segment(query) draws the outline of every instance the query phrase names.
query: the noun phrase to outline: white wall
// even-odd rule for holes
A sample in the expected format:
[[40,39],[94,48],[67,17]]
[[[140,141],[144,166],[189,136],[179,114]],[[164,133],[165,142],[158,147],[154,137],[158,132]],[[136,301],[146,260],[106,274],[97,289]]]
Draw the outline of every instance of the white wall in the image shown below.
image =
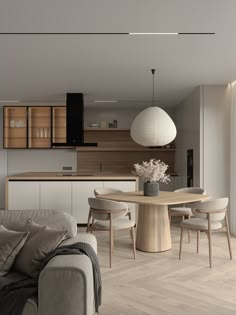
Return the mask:
[[24,172],[59,172],[63,170],[63,166],[68,166],[72,167],[72,171],[77,171],[77,151],[70,149],[50,149],[46,150],[40,149],[19,149],[15,150],[10,148],[8,151],[8,161],[7,174],[11,175]]
[[175,114],[175,120],[177,131],[176,146],[175,169],[179,176],[179,187],[187,187],[187,149],[193,149],[193,163],[194,167],[193,174],[194,179],[193,184],[195,186],[200,186],[200,86],[193,91],[193,92],[187,99],[176,107]]
[[176,107],[175,117],[177,130],[176,147],[176,171],[182,176],[182,187],[186,186],[187,182],[187,149],[194,149],[194,186],[199,186],[204,187],[209,195],[216,197],[229,196],[229,164],[230,160],[229,157],[230,145],[229,141],[230,137],[230,89],[224,85],[216,86],[202,86],[198,88],[181,104]]
[[214,197],[220,197],[229,196],[230,180],[230,112],[231,92],[228,86],[222,85],[217,86],[203,86],[201,90],[201,165],[200,184],[206,189],[208,194]]

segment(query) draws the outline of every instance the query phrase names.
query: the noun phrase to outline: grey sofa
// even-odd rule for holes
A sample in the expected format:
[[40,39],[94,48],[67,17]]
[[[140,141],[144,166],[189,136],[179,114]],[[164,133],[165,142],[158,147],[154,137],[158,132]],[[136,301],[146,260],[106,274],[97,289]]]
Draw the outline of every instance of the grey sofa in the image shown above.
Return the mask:
[[[92,315],[94,312],[94,298],[92,265],[89,258],[84,255],[69,255],[65,256],[57,256],[50,260],[40,274],[39,280],[38,295],[28,300],[25,305],[23,310],[22,315]],[[39,224],[44,224],[50,227],[68,231],[69,238],[62,242],[61,245],[71,244],[77,242],[85,242],[90,244],[97,253],[97,243],[96,239],[93,235],[85,233],[77,233],[77,225],[75,219],[67,213],[51,210],[0,210],[0,223],[13,230],[16,225],[24,225],[29,218]]]

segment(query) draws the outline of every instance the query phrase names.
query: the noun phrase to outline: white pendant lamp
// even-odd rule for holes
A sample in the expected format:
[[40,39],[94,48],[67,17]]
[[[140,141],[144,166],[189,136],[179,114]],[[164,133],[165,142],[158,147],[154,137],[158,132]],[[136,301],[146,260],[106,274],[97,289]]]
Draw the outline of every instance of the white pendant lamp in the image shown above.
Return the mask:
[[163,146],[169,143],[175,139],[177,131],[174,122],[166,112],[160,108],[154,105],[154,79],[155,69],[151,69],[153,76],[153,102],[152,106],[145,109],[141,112],[137,116],[132,123],[130,133],[133,140],[137,143],[143,146],[148,147]]

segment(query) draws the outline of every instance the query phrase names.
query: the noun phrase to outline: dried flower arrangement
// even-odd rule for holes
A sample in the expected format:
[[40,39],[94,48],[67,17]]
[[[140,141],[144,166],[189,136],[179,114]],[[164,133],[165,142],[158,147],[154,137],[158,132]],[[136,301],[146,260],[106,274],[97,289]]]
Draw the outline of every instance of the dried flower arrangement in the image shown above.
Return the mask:
[[159,160],[151,159],[149,162],[145,161],[142,162],[142,164],[137,164],[139,163],[134,164],[135,171],[133,171],[133,174],[143,178],[145,182],[149,181],[150,182],[159,182],[157,181],[163,182],[167,184],[170,180],[170,175],[166,175],[165,173],[169,166],[163,162]]

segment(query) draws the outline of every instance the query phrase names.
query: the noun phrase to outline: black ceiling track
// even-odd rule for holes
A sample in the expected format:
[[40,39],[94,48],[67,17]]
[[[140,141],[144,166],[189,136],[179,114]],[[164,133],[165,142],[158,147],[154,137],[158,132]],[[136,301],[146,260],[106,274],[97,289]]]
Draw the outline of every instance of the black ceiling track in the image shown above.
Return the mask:
[[[126,32],[0,32],[0,35],[131,35],[130,33]],[[180,32],[175,35],[215,35],[215,33],[213,32]],[[160,35],[160,34],[153,32],[150,33],[143,33],[143,35]],[[131,34],[134,35],[138,35],[138,32],[137,34],[133,33]],[[167,32],[166,36],[168,34]],[[161,34],[164,35],[166,34]]]
[[114,33],[110,32],[98,33],[88,33],[70,32],[0,32],[0,35],[129,35],[129,33]]

